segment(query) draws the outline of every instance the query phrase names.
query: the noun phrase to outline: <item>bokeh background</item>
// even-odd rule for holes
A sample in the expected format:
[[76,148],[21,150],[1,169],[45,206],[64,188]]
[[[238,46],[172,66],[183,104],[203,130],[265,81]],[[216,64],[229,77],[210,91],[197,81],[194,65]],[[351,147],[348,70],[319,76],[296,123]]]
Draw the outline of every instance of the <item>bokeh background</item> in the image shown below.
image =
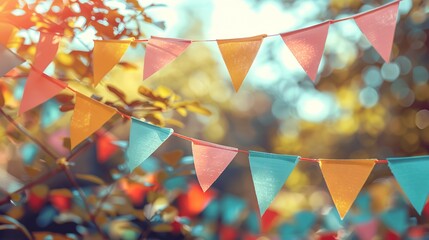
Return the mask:
[[[103,21],[104,11],[91,10],[96,23],[89,24],[83,13],[63,30],[68,40],[63,40],[57,57],[46,72],[66,81],[76,89],[88,94],[94,94],[114,105],[118,97],[108,86],[124,92],[128,100],[141,98],[145,89],[158,96],[199,102],[196,106],[179,111],[168,103],[162,111],[123,108],[154,123],[170,127],[187,136],[238,148],[315,158],[345,159],[427,155],[429,147],[429,38],[428,2],[417,0],[404,0],[400,2],[391,63],[384,62],[352,20],[331,24],[317,80],[312,83],[279,36],[266,38],[239,92],[235,93],[227,71],[215,42],[194,43],[179,58],[149,79],[142,82],[144,44],[134,44],[119,63],[95,90],[89,86],[91,75],[90,53],[94,39],[117,39],[132,36],[139,38],[154,36],[200,39],[236,38],[263,34],[274,34],[306,27],[330,19],[337,19],[372,9],[389,1],[363,1],[341,0],[324,1],[258,0],[140,1],[110,0],[103,3],[106,9],[115,9],[115,16]],[[128,122],[116,119],[94,137],[92,145],[74,162],[73,171],[80,176],[79,183],[87,193],[89,203],[94,205],[107,193],[111,195],[101,209],[99,223],[112,239],[135,239],[147,237],[156,239],[363,239],[361,231],[368,233],[375,225],[374,239],[428,239],[429,206],[420,217],[409,204],[386,165],[376,165],[354,206],[344,221],[339,219],[317,164],[309,162],[300,162],[263,218],[259,219],[247,156],[239,154],[216,182],[209,193],[201,194],[193,171],[190,143],[181,139],[171,138],[129,178],[121,178],[118,184],[110,185],[121,172],[122,152],[119,147],[101,162],[99,153],[107,148],[100,141],[114,141],[116,146],[122,146],[128,137]],[[33,191],[49,197],[37,211],[28,207],[32,191],[21,194],[14,205],[3,206],[3,212],[19,221],[31,231],[57,232],[77,238],[97,233],[81,212],[59,210],[52,199],[52,190],[73,200],[71,205],[79,207],[79,196],[64,176],[58,176]],[[1,119],[2,143],[1,159],[9,181],[19,184],[27,183],[49,170],[44,164],[44,152],[15,130],[5,119]],[[67,139],[71,113],[65,106],[70,100],[56,98],[17,120],[35,136],[43,140],[61,156],[68,156]],[[24,64],[19,71],[0,81],[9,111],[13,116],[26,79],[19,75],[26,70]],[[27,59],[33,59],[38,32],[20,29],[8,46]],[[59,1],[25,1],[37,12],[46,13]],[[121,14],[123,23],[112,29],[108,28]],[[32,28],[52,30],[52,25],[39,23]],[[92,1],[69,1],[94,6]],[[54,17],[52,21],[58,24],[60,19]],[[11,230],[6,234],[21,234]]]

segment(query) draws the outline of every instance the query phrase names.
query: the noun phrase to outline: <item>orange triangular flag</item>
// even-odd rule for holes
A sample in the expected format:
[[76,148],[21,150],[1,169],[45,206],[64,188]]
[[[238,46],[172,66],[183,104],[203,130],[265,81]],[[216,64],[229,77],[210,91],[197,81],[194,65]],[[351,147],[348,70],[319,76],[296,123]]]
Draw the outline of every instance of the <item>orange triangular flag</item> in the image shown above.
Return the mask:
[[191,43],[191,41],[182,39],[164,38],[152,36],[149,40],[147,45],[146,52],[144,60],[143,80],[147,79],[166,65],[173,61],[184,52]]
[[287,33],[281,34],[282,39],[310,78],[313,82],[316,78],[318,69],[324,50],[326,40],[330,24],[330,22],[328,21],[310,27]]
[[103,104],[91,98],[85,96],[79,93],[76,93],[76,99],[74,111],[71,121],[70,137],[72,149],[89,136],[100,128],[116,113],[116,109]]
[[37,43],[36,50],[36,54],[34,59],[33,66],[37,71],[43,72],[50,63],[51,63],[55,56],[57,52],[61,38],[61,36],[51,33],[41,32],[40,35],[39,42]]
[[259,35],[253,37],[234,39],[217,40],[218,46],[231,78],[235,90],[238,91],[248,72],[257,54],[263,39],[267,35]]
[[67,84],[63,82],[46,75],[40,72],[36,72],[35,70],[31,70],[26,83],[19,110],[19,115],[43,103],[56,95],[60,92],[67,87]]
[[356,23],[368,40],[386,62],[389,62],[393,43],[399,4],[399,1],[396,1],[369,12],[360,15],[354,18]]
[[10,38],[14,31],[14,26],[10,24],[6,23],[0,23],[0,44],[4,46],[7,46],[8,42],[9,42]]
[[94,40],[93,59],[93,86],[96,86],[109,71],[120,61],[122,57],[125,53],[133,39],[128,40],[116,41]]
[[320,159],[319,164],[324,178],[332,198],[342,220],[353,203],[367,179],[375,164],[375,159],[359,160],[338,160]]

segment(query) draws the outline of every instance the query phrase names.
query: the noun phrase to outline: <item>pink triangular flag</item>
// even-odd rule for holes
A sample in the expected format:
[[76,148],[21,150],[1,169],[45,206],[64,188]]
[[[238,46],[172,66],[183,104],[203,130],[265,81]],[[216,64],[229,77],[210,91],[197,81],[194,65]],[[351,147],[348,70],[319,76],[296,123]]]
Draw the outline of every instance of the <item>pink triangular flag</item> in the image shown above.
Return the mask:
[[67,87],[67,84],[63,82],[48,76],[42,73],[31,70],[29,75],[25,86],[24,91],[19,110],[19,115],[43,103],[56,95],[60,92]]
[[144,68],[143,79],[146,79],[174,60],[181,54],[182,54],[191,43],[191,41],[187,40],[179,39],[165,38],[155,37],[151,37],[148,42],[144,62]]
[[41,72],[43,72],[45,69],[51,62],[54,58],[57,52],[59,45],[61,37],[58,35],[51,33],[41,32],[40,35],[39,42],[37,43],[36,50],[36,54],[34,60],[33,65],[35,69]]
[[397,17],[399,2],[399,0],[390,4],[386,5],[374,10],[360,15],[354,18],[355,21],[362,32],[373,46],[386,62],[389,62],[393,43]]
[[192,143],[192,153],[193,151],[195,169],[198,181],[199,181],[200,185],[204,192],[211,186],[226,168],[237,154],[238,150],[237,148],[230,147],[207,142],[198,140],[193,140]]
[[365,240],[369,240],[374,239],[377,233],[378,227],[379,224],[377,219],[373,219],[368,222],[367,222],[360,224],[356,224],[354,227],[354,231],[359,238],[360,239]]
[[312,81],[316,80],[317,72],[323,54],[330,23],[329,21],[328,21],[319,24],[288,33],[281,34],[282,39],[305,71]]

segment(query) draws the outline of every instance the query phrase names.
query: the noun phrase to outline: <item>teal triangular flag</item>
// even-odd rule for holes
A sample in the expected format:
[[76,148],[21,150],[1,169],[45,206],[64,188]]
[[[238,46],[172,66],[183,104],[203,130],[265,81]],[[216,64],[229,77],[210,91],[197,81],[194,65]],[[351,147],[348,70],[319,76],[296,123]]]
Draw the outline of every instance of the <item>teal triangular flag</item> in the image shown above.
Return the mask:
[[392,172],[394,176],[412,204],[419,214],[421,214],[426,202],[429,195],[429,176],[428,172],[429,168],[429,155],[421,156],[397,158],[388,158],[388,165]]
[[173,129],[167,128],[163,128],[147,123],[141,121],[135,118],[132,118],[131,126],[130,130],[129,143],[126,153],[127,163],[129,170],[132,171],[151,155],[173,132]]
[[401,208],[394,208],[396,209],[391,209],[387,211],[382,213],[380,216],[381,221],[390,229],[393,230],[400,235],[403,235],[407,230],[409,226],[408,219],[408,213],[407,209]]
[[1,61],[0,68],[0,77],[4,76],[4,75],[12,69],[20,65],[26,61],[7,48],[0,44],[0,57]]
[[299,156],[282,155],[262,152],[249,151],[249,160],[251,172],[259,208],[261,216],[262,216],[273,200],[298,162]]

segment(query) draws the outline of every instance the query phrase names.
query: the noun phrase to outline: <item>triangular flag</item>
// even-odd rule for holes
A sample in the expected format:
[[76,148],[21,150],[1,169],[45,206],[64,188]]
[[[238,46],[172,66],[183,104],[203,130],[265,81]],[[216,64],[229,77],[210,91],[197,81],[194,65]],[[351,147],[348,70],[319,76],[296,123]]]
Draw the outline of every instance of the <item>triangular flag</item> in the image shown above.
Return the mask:
[[353,203],[367,179],[375,164],[375,159],[361,160],[338,160],[320,159],[319,164],[325,181],[335,205],[342,220],[343,219]]
[[80,143],[89,136],[99,129],[116,113],[116,109],[103,104],[93,99],[76,92],[76,99],[74,111],[71,120],[70,133],[71,147],[72,149]]
[[429,177],[428,173],[429,165],[429,155],[425,156],[419,156],[399,158],[388,158],[388,165],[392,172],[394,176],[412,204],[419,214],[421,214],[427,200],[429,196]]
[[282,155],[269,153],[249,151],[249,158],[250,168],[255,190],[261,216],[262,216],[280,190],[297,163],[299,158],[298,156]]
[[40,35],[39,42],[37,43],[36,50],[36,54],[34,59],[33,66],[37,71],[43,72],[50,63],[51,63],[55,56],[57,52],[61,38],[61,36],[51,33],[41,32]]
[[396,25],[398,9],[399,5],[399,1],[396,1],[389,4],[381,7],[372,11],[362,14],[358,16],[354,17],[354,19],[360,29],[365,36],[372,45],[382,57],[384,61],[389,62],[393,43]]
[[162,143],[168,139],[173,132],[173,129],[167,128],[162,128],[139,120],[135,118],[132,118],[129,140],[129,144],[126,153],[128,169],[132,171],[151,155]]
[[7,73],[12,69],[22,64],[22,63],[26,61],[24,60],[20,57],[4,46],[0,44],[0,57],[1,61],[0,66],[0,77],[4,76]]
[[210,187],[216,180],[231,162],[238,152],[237,148],[230,147],[194,139],[192,142],[192,151],[194,158],[194,162],[197,178],[203,191],[207,191]]
[[257,36],[237,39],[233,39],[217,40],[218,46],[231,78],[235,90],[238,91],[248,72],[257,54],[263,39],[267,35],[259,35]]
[[130,40],[116,41],[94,40],[93,59],[93,86],[96,86],[109,71],[120,61],[122,57],[125,53],[129,46],[132,41],[130,38]]
[[330,24],[329,21],[295,31],[287,33],[281,34],[282,39],[310,78],[313,82],[316,78],[318,69],[324,50],[326,40]]
[[409,223],[409,217],[408,210],[405,208],[392,208],[394,209],[389,209],[389,210],[380,214],[380,218],[383,224],[395,232],[400,236],[407,232],[408,229],[410,224]]
[[0,45],[7,46],[8,42],[9,42],[10,38],[14,31],[14,26],[10,24],[6,23],[0,23]]
[[369,221],[364,223],[358,224],[354,226],[354,231],[359,238],[360,239],[365,240],[369,240],[374,239],[377,233],[379,223],[377,219],[373,219]]
[[19,110],[19,115],[45,102],[56,95],[60,92],[67,87],[67,84],[63,82],[46,75],[42,73],[31,70],[26,82]]
[[165,66],[175,60],[178,56],[182,54],[191,43],[192,42],[188,40],[167,38],[155,37],[154,36],[149,39],[147,46],[144,61],[144,66],[143,79],[145,80]]

